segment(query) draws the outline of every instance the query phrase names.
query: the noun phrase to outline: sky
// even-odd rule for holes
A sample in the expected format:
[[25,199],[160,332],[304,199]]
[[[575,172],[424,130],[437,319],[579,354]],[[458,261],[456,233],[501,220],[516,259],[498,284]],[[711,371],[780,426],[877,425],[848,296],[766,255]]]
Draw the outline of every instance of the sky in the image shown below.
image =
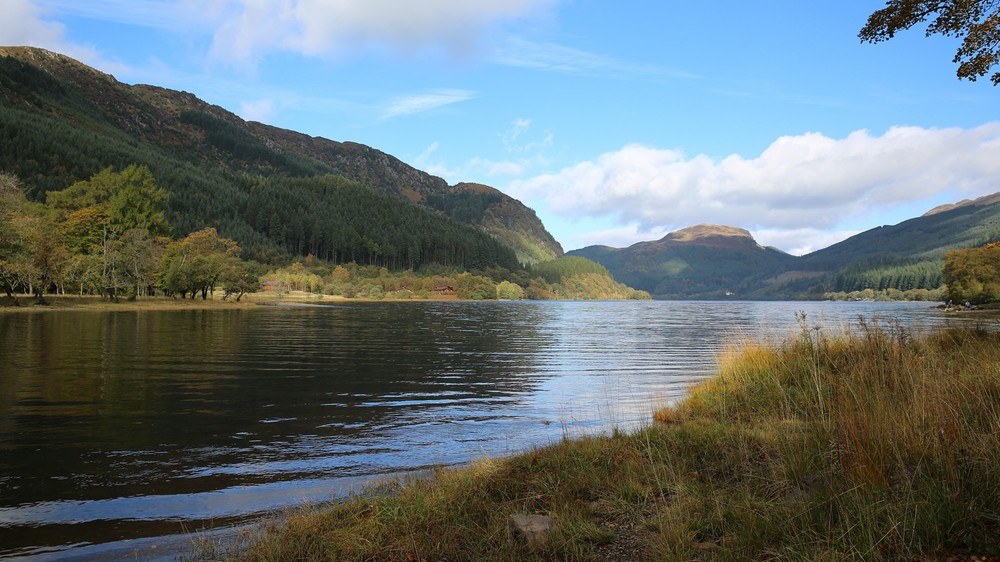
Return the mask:
[[567,251],[595,243],[621,247],[702,222],[747,228],[759,242],[797,255],[817,250],[861,231],[915,217],[938,205],[1000,191],[1000,90],[987,79],[960,81],[954,75],[957,40],[909,30],[882,44],[862,44],[856,36],[869,14],[885,5],[882,0],[807,2],[800,0],[633,1],[543,0],[0,0],[0,44],[39,46],[67,54],[131,84],[146,83],[187,91],[244,117],[316,136],[365,143],[453,183],[468,181],[492,185],[530,205]]

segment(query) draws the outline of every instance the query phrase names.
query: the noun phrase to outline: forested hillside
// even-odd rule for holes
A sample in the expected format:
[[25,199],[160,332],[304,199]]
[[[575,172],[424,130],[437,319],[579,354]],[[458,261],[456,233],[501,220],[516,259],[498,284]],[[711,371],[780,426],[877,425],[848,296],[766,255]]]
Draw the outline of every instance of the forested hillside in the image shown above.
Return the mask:
[[33,200],[43,201],[46,193],[61,190],[108,167],[119,170],[134,164],[146,165],[167,194],[166,217],[180,236],[210,225],[239,243],[245,255],[263,261],[308,254],[336,262],[353,261],[396,267],[415,267],[430,261],[471,268],[495,265],[515,268],[518,256],[525,263],[558,256],[563,252],[531,210],[497,190],[489,204],[456,214],[432,205],[427,197],[452,198],[466,190],[415,169],[380,151],[354,143],[339,143],[245,121],[223,109],[203,102],[191,94],[150,86],[129,86],[62,55],[34,48],[0,48],[0,169],[17,175]]
[[867,289],[878,290],[894,289],[902,291],[937,289],[944,284],[943,271],[945,255],[949,250],[976,247],[1000,240],[1000,203],[995,195],[982,198],[979,203],[967,202],[954,206],[936,209],[926,214],[895,225],[881,226],[859,234],[831,246],[796,259],[785,276],[787,280],[772,278],[759,292],[782,296],[807,295],[815,296],[830,292],[849,292]]

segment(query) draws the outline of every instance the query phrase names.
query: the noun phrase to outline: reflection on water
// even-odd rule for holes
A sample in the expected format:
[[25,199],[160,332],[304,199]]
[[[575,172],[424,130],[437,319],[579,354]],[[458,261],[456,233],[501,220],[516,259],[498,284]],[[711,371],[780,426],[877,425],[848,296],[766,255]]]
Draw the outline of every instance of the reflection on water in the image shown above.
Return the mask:
[[0,556],[73,545],[179,532],[205,521],[228,522],[277,508],[339,495],[375,475],[464,462],[480,456],[508,453],[570,435],[647,421],[654,406],[682,395],[690,383],[713,372],[715,354],[726,342],[749,335],[787,336],[795,327],[795,310],[806,310],[811,322],[840,328],[862,315],[879,314],[929,326],[944,318],[925,304],[652,302],[642,303],[375,303],[309,308],[114,313],[76,312],[0,315]]

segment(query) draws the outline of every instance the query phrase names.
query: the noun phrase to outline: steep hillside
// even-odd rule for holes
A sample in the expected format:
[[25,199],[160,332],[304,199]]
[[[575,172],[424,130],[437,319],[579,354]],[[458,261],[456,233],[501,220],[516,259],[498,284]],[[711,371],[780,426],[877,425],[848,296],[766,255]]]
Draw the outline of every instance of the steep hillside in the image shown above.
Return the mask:
[[427,195],[423,202],[430,207],[440,211],[461,222],[476,225],[504,242],[516,250],[519,259],[524,263],[535,263],[563,256],[562,247],[543,226],[534,211],[516,199],[512,198],[489,186],[472,183],[460,183],[449,188]]
[[893,225],[877,227],[802,257],[798,262],[809,269],[831,270],[857,263],[889,262],[898,259],[940,259],[948,249],[982,245],[1000,238],[1000,201],[983,205],[959,205],[949,210],[934,212]]
[[772,278],[762,292],[784,295],[807,294],[816,295],[826,291],[855,291],[869,288],[877,290],[891,288],[903,290],[936,288],[943,283],[941,274],[945,252],[951,249],[975,247],[1000,239],[1000,193],[974,200],[936,208],[923,215],[895,225],[877,227],[797,259],[785,273],[785,279]]
[[[247,216],[247,199],[259,182],[333,175],[352,180],[395,199],[446,215],[428,202],[431,196],[449,197],[466,189],[460,186],[448,186],[444,180],[416,169],[388,154],[357,143],[332,141],[244,120],[224,109],[204,102],[193,95],[154,86],[129,86],[67,57],[37,48],[0,47],[0,164],[0,168],[17,174],[31,189],[36,199],[48,191],[61,189],[110,165],[120,168],[133,163],[147,164],[171,192],[170,215],[180,231],[188,231],[205,224],[215,224],[242,242],[256,247],[277,246],[291,253],[305,252],[308,238],[318,236],[311,217],[301,225],[287,228],[301,239],[290,243],[276,242]],[[562,250],[529,208],[495,189],[489,205],[458,219],[512,247],[523,263],[562,256]]]
[[[636,300],[648,300],[652,297],[648,292],[637,290],[615,280],[607,268],[596,262],[580,256],[566,256],[556,259],[538,263],[530,268],[531,275],[537,277],[528,288],[530,298],[555,298],[577,300],[619,300],[623,299]],[[543,280],[539,284],[538,276]]]
[[593,246],[569,252],[568,255],[586,257],[607,267],[618,280],[630,286],[647,291],[659,298],[740,298],[754,288],[751,282],[762,275],[776,274],[795,258],[776,249],[759,246],[747,230],[726,226],[698,225],[670,233],[658,241],[641,242],[624,249],[618,249],[605,246]]

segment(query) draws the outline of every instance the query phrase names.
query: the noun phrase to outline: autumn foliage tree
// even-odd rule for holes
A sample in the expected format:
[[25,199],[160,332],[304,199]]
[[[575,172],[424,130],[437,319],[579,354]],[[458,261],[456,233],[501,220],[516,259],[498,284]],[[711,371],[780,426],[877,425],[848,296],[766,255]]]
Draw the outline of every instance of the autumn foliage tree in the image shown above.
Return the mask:
[[207,299],[207,295],[215,289],[220,279],[227,271],[239,263],[240,248],[234,240],[219,236],[215,228],[208,227],[190,234],[184,238],[171,243],[166,247],[160,281],[161,288],[168,294],[180,294],[184,299],[189,293],[192,299],[199,291],[203,299]]
[[945,259],[944,274],[948,299],[957,302],[969,302],[977,304],[1000,301],[1000,243],[992,243],[983,247],[949,251]]
[[50,192],[47,196],[47,204],[65,216],[83,210],[104,215],[104,224],[112,233],[121,234],[135,228],[147,230],[151,236],[168,236],[172,230],[164,215],[168,193],[158,186],[148,167],[131,165],[116,173],[113,168],[106,168],[87,180],[76,182],[65,190]]
[[23,225],[23,214],[28,204],[18,179],[12,174],[0,173],[0,287],[16,304],[17,300],[14,293],[24,285],[24,265],[27,259],[27,242]]
[[[953,60],[958,66],[957,74],[959,78],[973,81],[988,74],[1000,61],[1000,3],[996,0],[889,0],[885,7],[871,14],[858,36],[865,42],[876,43],[891,39],[900,31],[928,22],[925,32],[926,36],[941,35],[958,38],[962,41]],[[1000,72],[994,72],[990,77],[994,85],[1000,84]]]
[[131,165],[117,172],[112,168],[106,168],[88,179],[74,183],[64,190],[48,193],[47,205],[58,217],[58,232],[71,254],[63,271],[65,279],[78,286],[81,292],[85,290],[98,293],[112,300],[117,300],[121,294],[128,294],[131,300],[153,287],[164,243],[159,240],[173,231],[164,216],[168,193],[157,184],[148,167]]
[[241,298],[246,294],[260,291],[262,287],[260,279],[262,273],[260,265],[252,261],[243,261],[237,260],[228,266],[221,275],[220,280],[224,288],[224,300],[234,295],[236,301],[240,302]]

